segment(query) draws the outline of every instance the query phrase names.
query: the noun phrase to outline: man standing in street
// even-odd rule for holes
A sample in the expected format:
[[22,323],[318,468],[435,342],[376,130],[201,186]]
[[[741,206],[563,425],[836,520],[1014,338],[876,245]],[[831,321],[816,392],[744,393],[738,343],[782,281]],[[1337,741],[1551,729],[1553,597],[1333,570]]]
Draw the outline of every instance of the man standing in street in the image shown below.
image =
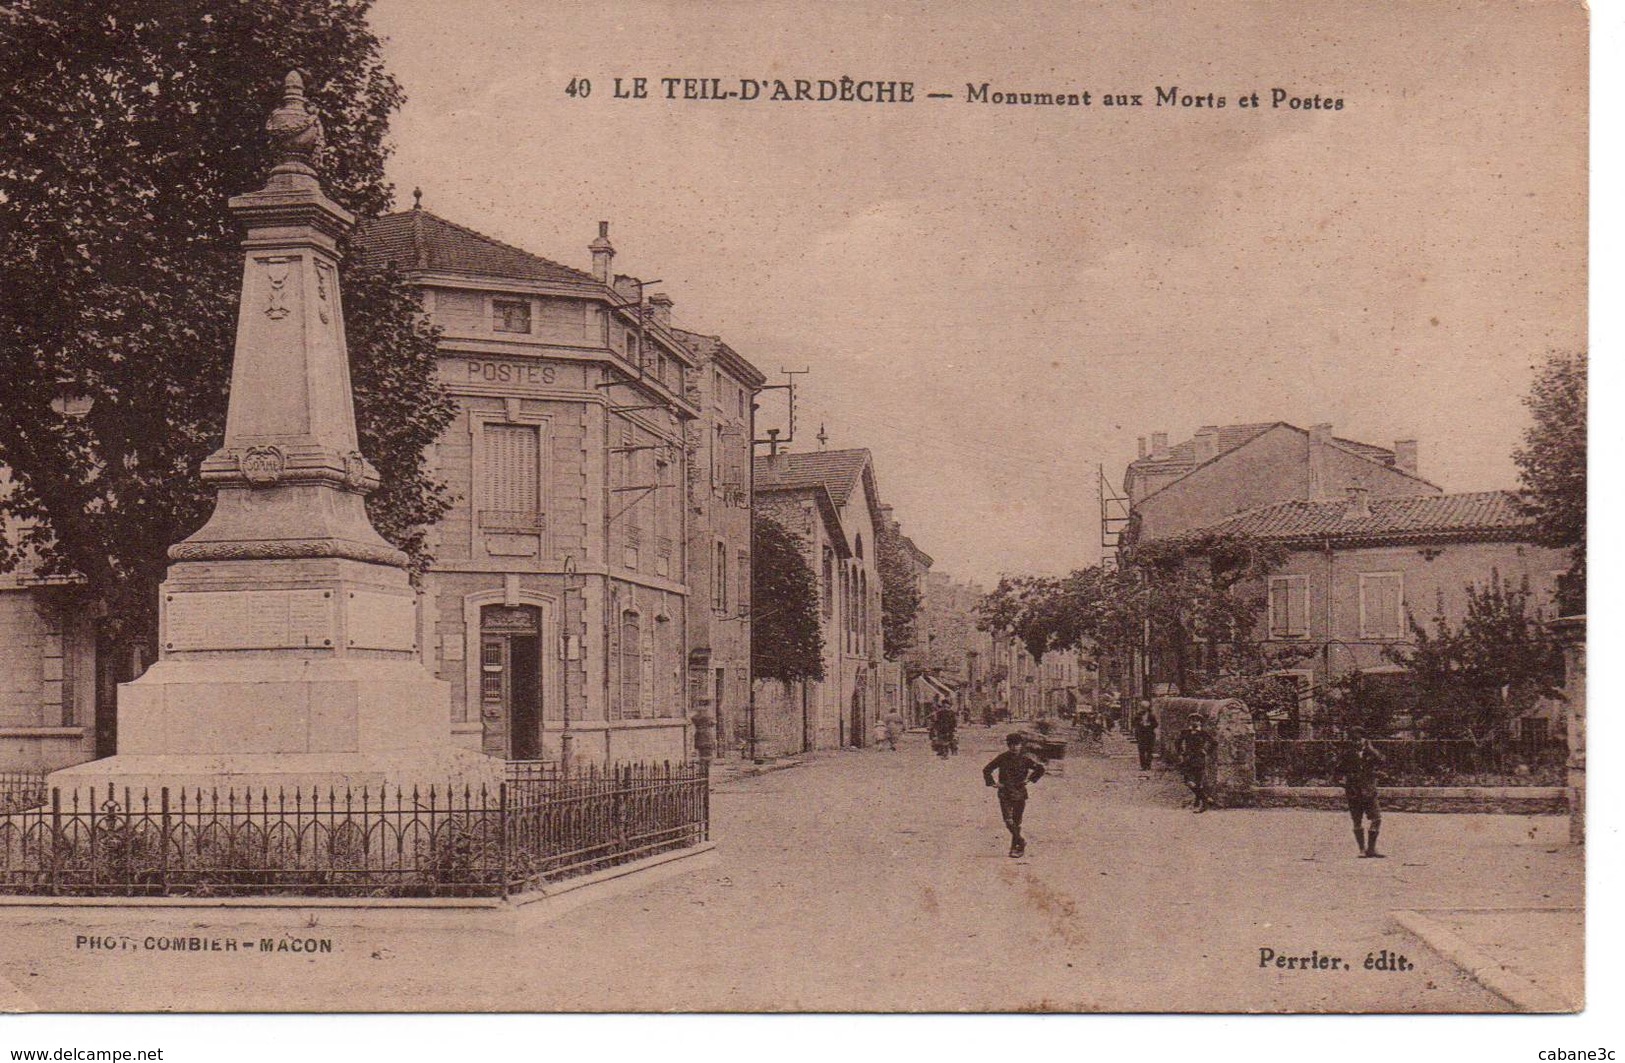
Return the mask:
[[1022,834],[1022,824],[1027,795],[1026,783],[1035,782],[1045,774],[1044,765],[1024,751],[1024,737],[1017,732],[1007,736],[1007,750],[993,758],[983,769],[985,785],[998,788],[998,797],[1002,818],[1011,836],[1010,857],[1015,858],[1024,855],[1026,844]]
[[957,751],[957,730],[958,718],[946,698],[939,700],[937,709],[931,717],[930,730],[933,748],[940,756],[945,757]]
[[[1348,730],[1345,744],[1338,761],[1337,772],[1343,781],[1347,803],[1360,856],[1364,858],[1383,858],[1376,849],[1381,820],[1376,783],[1376,773],[1384,758],[1365,736],[1363,728],[1353,725]],[[1364,822],[1369,822],[1369,834],[1364,827]]]
[[1193,794],[1193,811],[1197,813],[1205,812],[1208,807],[1207,781],[1208,767],[1216,746],[1216,740],[1208,731],[1203,716],[1193,712],[1187,719],[1185,728],[1178,740],[1178,750],[1183,778]]
[[1150,772],[1156,743],[1157,718],[1148,701],[1142,701],[1133,721],[1133,732],[1138,751],[1141,772]]

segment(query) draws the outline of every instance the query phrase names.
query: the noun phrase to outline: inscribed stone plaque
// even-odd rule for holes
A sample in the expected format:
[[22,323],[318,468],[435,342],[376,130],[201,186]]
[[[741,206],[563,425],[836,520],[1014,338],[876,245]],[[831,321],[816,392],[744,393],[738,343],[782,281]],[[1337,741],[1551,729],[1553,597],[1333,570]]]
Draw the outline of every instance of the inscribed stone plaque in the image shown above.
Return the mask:
[[416,609],[413,600],[405,597],[367,592],[353,592],[349,594],[347,619],[348,641],[351,648],[411,651],[416,646]]
[[332,645],[333,627],[331,592],[311,590],[303,591],[244,591],[179,593],[168,596],[165,623],[165,648],[169,650],[260,649],[323,647]]

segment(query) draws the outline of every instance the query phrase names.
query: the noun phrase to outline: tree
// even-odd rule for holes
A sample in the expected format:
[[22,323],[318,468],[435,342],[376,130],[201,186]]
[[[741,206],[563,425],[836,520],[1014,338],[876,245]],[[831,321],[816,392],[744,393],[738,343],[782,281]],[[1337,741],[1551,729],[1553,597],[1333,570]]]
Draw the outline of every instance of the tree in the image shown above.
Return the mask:
[[916,644],[916,624],[921,602],[921,593],[913,556],[905,539],[894,527],[884,526],[878,530],[876,548],[876,563],[881,582],[881,601],[884,656],[888,659],[897,660]]
[[823,679],[823,639],[819,613],[819,589],[813,569],[803,553],[802,541],[782,524],[763,513],[753,513],[753,548],[751,629],[753,674],[758,678],[786,682]]
[[1564,612],[1584,612],[1584,586],[1586,563],[1587,469],[1587,361],[1584,353],[1554,353],[1539,373],[1524,403],[1533,414],[1533,423],[1524,433],[1524,445],[1513,453],[1523,488],[1520,505],[1535,521],[1540,542],[1572,551],[1571,567],[1558,595]]
[[981,605],[981,622],[983,629],[1008,632],[1019,638],[1035,661],[1050,651],[1092,647],[1097,657],[1125,663],[1141,646],[1149,626],[1153,654],[1169,661],[1181,690],[1193,690],[1220,674],[1241,671],[1257,672],[1274,665],[1250,637],[1265,602],[1256,585],[1285,555],[1277,545],[1243,536],[1200,533],[1189,537],[1134,545],[1125,551],[1120,567],[1091,566],[1062,577],[1005,577]]
[[[170,546],[202,526],[213,498],[196,469],[222,437],[241,273],[240,239],[225,209],[228,197],[262,187],[271,161],[262,125],[279,100],[284,72],[301,68],[327,134],[320,175],[329,196],[364,218],[388,210],[392,191],[383,178],[387,121],[405,97],[379,61],[379,42],[365,24],[370,0],[263,0],[259,3],[20,0],[0,15],[0,97],[7,101],[0,131],[0,373],[0,460],[9,470],[0,512],[15,531],[1,546],[0,567],[14,567],[31,554],[43,574],[73,575],[101,614],[103,639],[155,642],[157,594]],[[435,382],[435,334],[419,321],[417,301],[400,276],[368,269],[346,250],[346,314],[361,447],[384,479],[367,507],[380,531],[424,565],[423,527],[442,515],[450,498],[425,469],[425,449],[451,420],[451,404]]]
[[1413,646],[1387,649],[1387,658],[1408,669],[1414,678],[1420,726],[1436,736],[1489,741],[1505,734],[1511,722],[1526,712],[1539,698],[1559,696],[1562,676],[1562,649],[1537,610],[1530,609],[1531,590],[1526,579],[1515,585],[1493,570],[1488,584],[1466,586],[1467,609],[1459,626],[1452,628],[1444,616],[1435,616],[1430,630],[1412,620]]

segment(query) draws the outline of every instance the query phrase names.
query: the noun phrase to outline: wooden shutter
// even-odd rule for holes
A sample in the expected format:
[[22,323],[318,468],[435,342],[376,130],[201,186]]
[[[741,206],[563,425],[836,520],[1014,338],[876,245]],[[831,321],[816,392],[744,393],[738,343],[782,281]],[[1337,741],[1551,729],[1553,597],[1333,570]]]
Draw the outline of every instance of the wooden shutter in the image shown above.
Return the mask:
[[1360,580],[1362,615],[1362,636],[1383,638],[1388,637],[1400,637],[1403,633],[1400,619],[1401,597],[1401,579],[1398,573],[1362,574]]
[[498,514],[518,516],[540,514],[539,456],[539,431],[534,425],[486,425],[484,432],[483,462],[485,486],[485,508]]

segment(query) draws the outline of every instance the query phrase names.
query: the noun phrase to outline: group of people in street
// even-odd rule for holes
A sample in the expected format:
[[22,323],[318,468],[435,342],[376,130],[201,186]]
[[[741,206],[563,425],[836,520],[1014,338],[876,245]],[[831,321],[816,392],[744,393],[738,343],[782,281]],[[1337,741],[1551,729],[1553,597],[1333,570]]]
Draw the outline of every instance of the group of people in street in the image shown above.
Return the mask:
[[[1381,858],[1377,845],[1382,820],[1378,797],[1377,774],[1385,759],[1359,726],[1351,726],[1339,751],[1335,771],[1343,786],[1360,858]],[[1029,786],[1047,773],[1043,762],[1028,751],[1028,736],[1018,732],[1007,735],[1006,749],[983,767],[984,784],[997,789],[1001,817],[1011,839],[1009,856],[1020,857],[1027,851],[1022,826]],[[1213,806],[1211,790],[1218,744],[1212,725],[1200,712],[1191,712],[1173,745],[1173,756],[1184,783],[1191,791],[1193,813],[1203,813]],[[928,731],[933,751],[943,758],[958,753],[958,716],[944,698],[928,718]],[[1141,772],[1150,772],[1157,747],[1158,717],[1148,700],[1132,716],[1130,727],[1137,749]],[[894,712],[884,719],[888,747],[894,751],[905,728],[903,719]]]
[[[958,754],[958,716],[946,698],[938,700],[927,722],[928,735],[933,751],[943,757]],[[906,723],[901,715],[893,711],[883,718],[884,738],[889,751],[897,751],[899,741],[906,730]]]
[[[1334,775],[1342,784],[1359,854],[1363,858],[1382,858],[1377,846],[1382,820],[1378,795],[1377,774],[1384,761],[1382,754],[1369,739],[1362,727],[1355,725],[1348,728],[1334,768]],[[1174,756],[1186,786],[1192,791],[1192,811],[1200,813],[1211,807],[1209,767],[1216,751],[1217,741],[1207,720],[1198,713],[1191,713],[1175,743]],[[1142,702],[1132,718],[1130,727],[1136,744],[1141,772],[1150,772],[1157,747],[1158,720],[1150,702]]]

